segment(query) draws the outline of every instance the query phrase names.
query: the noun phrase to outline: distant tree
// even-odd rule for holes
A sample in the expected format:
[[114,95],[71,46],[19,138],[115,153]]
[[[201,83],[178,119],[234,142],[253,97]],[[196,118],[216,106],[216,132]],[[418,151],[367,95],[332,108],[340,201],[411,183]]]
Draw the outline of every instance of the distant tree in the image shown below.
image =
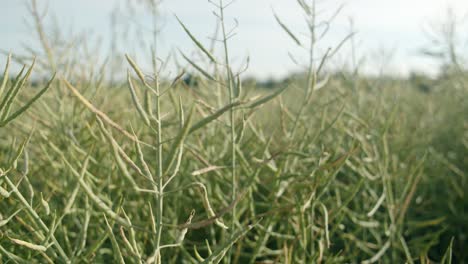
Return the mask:
[[195,88],[199,86],[199,82],[198,78],[195,75],[188,73],[183,76],[182,80],[185,85],[192,88]]
[[417,88],[420,92],[428,93],[432,90],[434,85],[434,81],[428,76],[424,74],[420,73],[412,72],[409,77],[409,81],[413,87]]

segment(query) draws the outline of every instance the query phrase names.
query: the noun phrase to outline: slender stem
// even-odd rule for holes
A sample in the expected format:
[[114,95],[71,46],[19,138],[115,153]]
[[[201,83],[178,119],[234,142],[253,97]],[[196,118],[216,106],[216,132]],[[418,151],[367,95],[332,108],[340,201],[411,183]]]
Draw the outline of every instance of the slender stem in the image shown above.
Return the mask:
[[315,55],[316,35],[315,28],[316,26],[315,1],[313,1],[312,6],[312,11],[309,23],[310,36],[309,59],[307,82],[306,92],[303,103],[301,105],[293,125],[292,132],[289,134],[292,140],[295,136],[300,118],[309,102],[312,94],[314,90],[314,88],[316,81],[316,74],[314,64]]
[[158,121],[157,124],[157,162],[158,166],[157,171],[157,190],[158,194],[156,194],[157,200],[157,209],[156,230],[157,234],[156,241],[156,250],[159,252],[161,240],[162,227],[163,205],[163,173],[162,150],[162,141],[160,116],[160,96],[159,81],[159,77],[157,73],[155,74],[156,80],[156,91],[158,95],[156,97],[156,116]]
[[[220,4],[219,6],[220,12],[220,18],[221,26],[223,37],[223,41],[226,69],[227,79],[227,83],[229,94],[229,103],[232,104],[234,100],[233,81],[230,65],[229,55],[228,48],[228,37],[226,33],[226,30],[224,18],[224,9],[223,0],[219,0]],[[236,148],[235,137],[236,139],[235,130],[235,115],[234,110],[232,107],[230,110],[230,123],[231,145],[231,199],[233,203],[236,199],[237,186],[236,173]],[[236,213],[236,206],[233,206],[232,210],[231,233],[235,228],[235,222],[237,218]],[[231,262],[232,249],[230,249],[228,254],[227,263]]]
[[[309,104],[312,97],[313,92],[314,92],[317,79],[317,74],[314,63],[315,57],[315,49],[317,40],[316,35],[316,11],[315,0],[311,3],[311,12],[309,16],[308,25],[310,33],[309,60],[308,70],[307,77],[307,85],[303,102],[302,103],[296,116],[291,132],[289,136],[292,142],[295,137],[297,132],[300,119],[302,116],[304,111]],[[284,167],[288,168],[290,162],[294,163],[297,159],[297,156],[294,160],[286,159]],[[307,262],[307,255],[304,250],[302,257],[303,261]],[[304,241],[301,242],[305,245],[307,245],[307,236],[304,235]],[[315,219],[311,216],[311,223]],[[286,181],[286,185],[290,184]],[[282,191],[281,188],[278,192]]]
[[[224,19],[224,9],[223,2],[224,1],[220,0],[220,15],[221,23],[223,38],[223,42],[225,57],[226,69],[227,79],[228,77],[227,83],[229,94],[229,103],[232,104],[234,100],[233,84],[232,75],[230,67],[228,47],[227,38]],[[230,122],[231,144],[231,154],[232,158],[231,163],[231,174],[232,194],[231,198],[234,202],[236,198],[237,187],[236,176],[236,162],[235,139],[235,115],[234,110],[232,107],[230,110]],[[233,211],[233,225],[234,227],[234,222],[236,218],[236,211],[234,206]]]
[[155,248],[156,252],[156,263],[160,264],[160,258],[161,260],[160,252],[161,248],[162,226],[162,220],[164,209],[164,200],[163,189],[164,185],[163,178],[163,163],[162,159],[163,155],[162,150],[162,136],[161,121],[160,86],[157,59],[158,22],[157,13],[157,8],[158,2],[155,0],[151,2],[152,7],[153,25],[153,49],[152,53],[153,57],[153,66],[155,83],[156,99],[156,116],[157,122],[156,126],[157,140],[157,154],[156,152],[157,160],[157,173],[156,180],[157,184],[155,187],[157,193],[155,194],[156,200],[156,243]]

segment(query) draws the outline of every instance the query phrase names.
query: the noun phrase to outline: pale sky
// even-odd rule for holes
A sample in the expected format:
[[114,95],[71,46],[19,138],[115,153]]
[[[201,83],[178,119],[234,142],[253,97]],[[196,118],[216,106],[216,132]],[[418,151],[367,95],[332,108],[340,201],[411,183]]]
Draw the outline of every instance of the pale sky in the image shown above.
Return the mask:
[[[404,74],[413,69],[423,71],[434,72],[436,68],[435,63],[421,56],[418,51],[429,43],[422,29],[427,28],[431,21],[442,21],[448,7],[452,7],[456,14],[461,18],[468,13],[468,1],[461,0],[319,0],[319,9],[324,10],[324,15],[328,15],[343,3],[344,8],[332,26],[330,33],[322,42],[321,48],[334,47],[349,31],[349,18],[353,18],[355,26],[358,55],[366,55],[367,70],[372,71],[377,64],[386,64],[389,70]],[[288,51],[299,58],[307,53],[296,48],[293,41],[283,32],[274,19],[272,9],[297,35],[302,36],[306,32],[302,14],[296,2],[292,0],[237,0],[227,11],[229,25],[233,25],[233,18],[237,19],[239,26],[236,30],[237,35],[230,40],[231,51],[234,63],[240,64],[247,55],[251,58],[248,73],[262,77],[280,77],[297,69],[289,57]],[[161,7],[164,20],[161,36],[161,53],[167,53],[169,47],[176,47],[189,54],[196,49],[172,15],[176,14],[205,45],[209,45],[211,36],[215,27],[215,18],[212,14],[214,7],[205,0],[164,0]],[[119,0],[36,0],[42,5],[49,2],[49,14],[55,14],[60,25],[66,31],[72,27],[77,31],[90,31],[103,36],[104,42],[109,41],[110,31],[110,15]],[[19,0],[0,0],[1,13],[0,20],[0,50],[21,53],[20,43],[31,43],[31,33],[24,21],[28,17],[25,1]],[[139,11],[132,20],[149,27],[150,17]],[[393,58],[389,61],[382,62],[380,50],[394,51]],[[134,47],[124,47],[121,50],[129,49],[141,58],[145,54]],[[349,57],[349,46],[345,46],[340,59]],[[4,64],[5,56],[0,54],[0,63]]]

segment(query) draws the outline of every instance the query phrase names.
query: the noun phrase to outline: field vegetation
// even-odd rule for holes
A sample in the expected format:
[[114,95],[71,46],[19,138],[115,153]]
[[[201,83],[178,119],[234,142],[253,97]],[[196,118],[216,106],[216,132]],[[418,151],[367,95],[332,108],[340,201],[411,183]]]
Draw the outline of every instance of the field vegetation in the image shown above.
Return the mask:
[[[278,24],[292,44],[302,48],[303,71],[280,82],[256,83],[255,79],[244,80],[243,73],[249,62],[237,67],[231,65],[230,42],[232,32],[225,16],[226,1],[213,1],[213,9],[218,19],[218,30],[211,45],[201,36],[195,36],[180,16],[180,28],[194,44],[195,56],[185,50],[177,51],[180,67],[175,78],[165,76],[166,63],[158,57],[158,2],[143,3],[154,16],[154,40],[150,54],[153,63],[148,68],[132,54],[100,61],[82,38],[63,41],[61,34],[49,34],[35,0],[30,3],[30,14],[41,48],[28,54],[0,57],[5,69],[0,84],[0,263],[465,263],[468,259],[467,171],[468,167],[468,76],[461,52],[448,35],[438,35],[440,46],[430,46],[438,52],[425,52],[445,64],[439,76],[413,75],[409,79],[390,75],[368,76],[361,74],[357,59],[346,69],[333,70],[328,63],[345,47],[353,46],[355,36],[352,32],[329,49],[321,49],[320,42],[340,9],[327,19],[317,16],[315,2],[299,0],[308,36],[304,37],[281,21],[281,13],[275,14]],[[13,64],[27,64],[20,72],[14,72]],[[454,23],[444,27],[455,29]]]

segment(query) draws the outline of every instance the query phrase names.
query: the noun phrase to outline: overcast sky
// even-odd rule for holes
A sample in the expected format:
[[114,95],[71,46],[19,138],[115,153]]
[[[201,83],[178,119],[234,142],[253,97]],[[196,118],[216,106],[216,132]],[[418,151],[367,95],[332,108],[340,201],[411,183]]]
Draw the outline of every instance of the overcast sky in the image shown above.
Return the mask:
[[[405,74],[411,69],[427,71],[435,71],[435,64],[419,55],[418,51],[428,43],[422,28],[427,28],[431,21],[442,21],[448,7],[452,7],[456,14],[461,17],[468,13],[468,0],[334,0],[319,0],[319,9],[323,11],[324,17],[330,14],[343,3],[344,8],[333,25],[327,38],[323,40],[322,47],[334,46],[350,31],[349,18],[354,19],[358,55],[365,55],[369,71],[375,70],[375,65],[382,63],[381,51],[394,52],[392,60],[383,62],[393,71]],[[238,20],[239,26],[236,30],[237,35],[229,41],[234,62],[240,64],[246,56],[250,56],[250,67],[248,73],[263,77],[279,77],[297,69],[288,55],[289,51],[300,60],[306,54],[295,47],[294,43],[280,28],[274,20],[272,9],[300,37],[306,32],[301,11],[294,0],[238,0],[227,10],[229,24],[234,25],[233,18]],[[215,19],[212,13],[214,7],[205,0],[164,0],[162,6],[164,25],[161,35],[161,53],[167,52],[170,47],[178,47],[189,55],[195,48],[176,21],[173,14],[178,16],[204,44],[208,45],[215,26]],[[103,36],[104,41],[109,41],[110,24],[109,20],[111,12],[116,6],[118,0],[36,0],[42,5],[49,2],[49,14],[55,14],[64,31],[71,27],[78,31],[87,30]],[[0,50],[19,52],[21,43],[30,43],[32,33],[24,22],[28,15],[25,2],[21,0],[0,0],[1,13],[0,20]],[[151,20],[143,13],[138,13],[132,19],[146,26]],[[350,47],[346,46],[341,58],[346,58],[349,53],[344,52]],[[0,63],[4,63],[5,56],[0,54]],[[129,48],[133,52],[139,53],[134,47]]]

